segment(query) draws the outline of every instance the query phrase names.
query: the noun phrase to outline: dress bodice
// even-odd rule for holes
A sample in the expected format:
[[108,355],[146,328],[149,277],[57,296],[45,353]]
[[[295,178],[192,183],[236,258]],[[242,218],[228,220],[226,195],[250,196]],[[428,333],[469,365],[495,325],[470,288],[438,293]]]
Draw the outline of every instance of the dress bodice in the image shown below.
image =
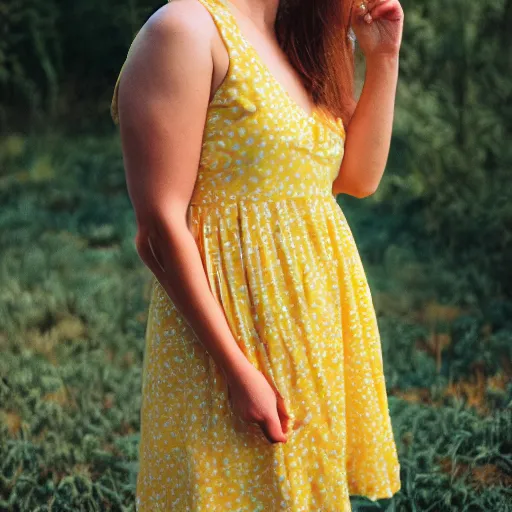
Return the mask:
[[[223,204],[236,201],[259,201],[295,198],[319,195],[332,196],[332,183],[338,174],[344,153],[345,131],[342,120],[317,105],[310,115],[296,102],[271,72],[253,46],[244,36],[231,9],[230,0],[197,0],[210,12],[229,55],[229,65],[227,74],[208,105],[197,178],[189,205]],[[111,111],[114,121],[118,123],[117,94],[122,67],[114,89]]]
[[190,204],[204,204],[209,202],[244,200],[254,201],[328,194],[332,196],[332,183],[338,174],[344,151],[345,132],[341,118],[336,118],[317,106],[310,115],[299,106],[270,71],[254,48],[243,35],[231,10],[228,0],[199,0],[211,13],[228,52],[230,61],[228,72],[209,105],[206,122],[197,181]]

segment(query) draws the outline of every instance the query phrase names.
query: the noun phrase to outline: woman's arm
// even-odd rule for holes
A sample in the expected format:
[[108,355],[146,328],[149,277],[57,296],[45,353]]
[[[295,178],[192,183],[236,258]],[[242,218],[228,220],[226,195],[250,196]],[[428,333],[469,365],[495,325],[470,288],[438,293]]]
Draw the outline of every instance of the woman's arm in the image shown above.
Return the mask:
[[211,292],[196,243],[187,225],[187,210],[197,176],[203,134],[210,94],[213,68],[211,47],[212,23],[204,9],[196,2],[171,2],[157,11],[146,23],[135,39],[123,69],[118,91],[119,122],[128,190],[135,211],[137,224],[136,247],[141,258],[162,285],[206,349],[226,375],[239,372],[250,364],[234,338],[221,307]]
[[371,60],[366,59],[366,74],[362,92],[349,125],[346,131],[345,152],[338,176],[333,183],[332,191],[334,195],[344,193],[361,198],[372,194],[377,188],[383,175],[389,153],[394,112],[395,98],[398,75],[398,55],[384,55]]
[[370,195],[377,189],[385,169],[389,153],[391,139],[399,65],[399,50],[401,45],[404,16],[402,8],[398,0],[355,0],[353,13],[352,27],[366,60],[366,71],[363,89],[352,117],[346,131],[345,152],[339,173],[333,183],[332,189],[333,195],[344,193],[361,198]]

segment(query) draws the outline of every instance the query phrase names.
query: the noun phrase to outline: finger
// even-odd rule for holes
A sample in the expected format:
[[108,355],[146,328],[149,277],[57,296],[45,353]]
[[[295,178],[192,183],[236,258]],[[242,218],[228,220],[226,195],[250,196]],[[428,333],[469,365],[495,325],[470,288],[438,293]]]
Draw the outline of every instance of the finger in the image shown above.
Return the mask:
[[393,5],[393,0],[369,0],[368,5],[368,12],[364,15],[363,20],[368,24],[372,23],[376,19],[382,16],[382,13],[386,11],[387,6]]
[[388,2],[390,0],[369,0],[368,3],[368,10],[371,11],[372,11],[377,7]]
[[363,17],[369,10],[369,4],[370,3],[365,0],[356,0],[355,7],[355,11],[358,16]]
[[276,413],[276,417],[272,418],[268,418],[260,423],[260,427],[261,427],[264,434],[271,443],[283,442],[287,442],[287,437],[283,432],[279,418]]
[[288,413],[286,406],[285,400],[282,394],[278,390],[274,390],[276,397],[276,407],[279,419],[281,423],[284,434],[287,432],[290,419],[290,415]]
[[371,23],[372,19],[371,10],[372,2],[365,0],[357,0],[355,6],[355,16],[356,20],[367,23]]
[[288,414],[284,400],[282,397],[278,396],[277,399],[277,410],[283,432],[286,434],[289,430],[290,419],[290,415]]
[[269,442],[273,444],[274,443],[276,442],[271,436],[264,421],[258,423],[263,433]]
[[400,9],[398,5],[392,1],[388,0],[381,3],[373,9],[371,11],[371,15],[373,19],[384,18],[390,20],[400,19]]

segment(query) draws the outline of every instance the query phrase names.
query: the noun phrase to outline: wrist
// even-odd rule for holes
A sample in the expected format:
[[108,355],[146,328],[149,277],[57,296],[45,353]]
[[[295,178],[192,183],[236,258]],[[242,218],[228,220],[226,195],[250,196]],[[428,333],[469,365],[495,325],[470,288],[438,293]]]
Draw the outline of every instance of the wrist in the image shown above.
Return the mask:
[[228,362],[226,361],[221,367],[225,377],[228,382],[239,382],[243,380],[245,375],[247,371],[254,370],[254,367],[247,358],[241,351],[237,356],[233,358]]
[[366,66],[368,68],[383,68],[387,69],[392,68],[398,68],[399,60],[399,53],[384,53],[376,52],[365,56]]

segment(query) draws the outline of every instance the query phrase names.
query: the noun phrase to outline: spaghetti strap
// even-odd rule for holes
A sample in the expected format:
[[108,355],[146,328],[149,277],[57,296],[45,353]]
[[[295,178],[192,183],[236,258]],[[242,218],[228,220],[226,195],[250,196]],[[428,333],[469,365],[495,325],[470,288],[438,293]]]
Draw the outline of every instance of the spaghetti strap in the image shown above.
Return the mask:
[[226,0],[198,0],[210,13],[215,23],[226,48],[230,57],[236,59],[245,48],[245,42],[239,30],[237,24]]

